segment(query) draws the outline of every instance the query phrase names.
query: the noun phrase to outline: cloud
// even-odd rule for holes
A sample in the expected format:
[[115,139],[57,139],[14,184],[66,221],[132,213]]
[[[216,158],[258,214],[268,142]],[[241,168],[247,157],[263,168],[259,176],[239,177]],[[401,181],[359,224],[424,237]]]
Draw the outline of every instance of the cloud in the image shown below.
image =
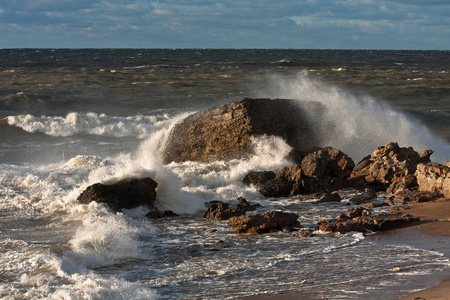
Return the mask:
[[[75,43],[90,47],[223,47],[328,48],[332,47],[345,48],[355,47],[360,48],[376,47],[381,48],[416,47],[448,48],[450,43],[448,35],[448,15],[450,15],[450,5],[448,1],[432,0],[425,1],[413,0],[307,0],[300,1],[280,0],[275,2],[267,0],[254,1],[248,0],[173,0],[158,1],[134,0],[24,0],[9,1],[0,2],[0,30],[5,33],[0,38],[0,47],[34,46],[45,45],[52,47],[73,47]],[[411,45],[412,40],[418,45]]]

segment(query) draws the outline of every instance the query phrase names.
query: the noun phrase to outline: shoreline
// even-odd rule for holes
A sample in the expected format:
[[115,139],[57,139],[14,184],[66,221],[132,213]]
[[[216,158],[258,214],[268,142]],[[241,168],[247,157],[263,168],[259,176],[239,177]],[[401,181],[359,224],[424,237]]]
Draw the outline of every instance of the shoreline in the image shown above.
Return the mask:
[[[384,238],[389,234],[396,238],[401,238],[416,247],[428,250],[434,250],[444,254],[448,258],[450,258],[450,199],[444,198],[439,198],[432,201],[412,204],[411,207],[404,209],[403,212],[420,218],[420,221],[414,223],[407,227],[402,228],[383,233],[377,235],[380,240]],[[428,287],[398,298],[398,300],[404,300],[419,299],[423,300],[428,299],[440,300],[449,299],[450,291],[450,270],[442,274],[436,275],[435,279],[439,279],[440,282],[431,283]]]
[[[420,249],[435,251],[442,253],[445,257],[450,258],[450,199],[444,198],[439,198],[431,201],[420,203],[412,203],[410,207],[402,209],[399,211],[420,218],[420,221],[414,222],[407,226],[366,236],[366,240],[381,244],[405,244],[413,246]],[[391,299],[404,300],[410,300],[414,299],[423,300],[448,300],[450,293],[450,270],[442,273],[430,275],[427,281],[422,283],[421,287],[418,290],[405,295],[398,296]],[[255,295],[239,298],[249,300],[289,300],[298,299],[303,296],[300,291],[292,291]]]

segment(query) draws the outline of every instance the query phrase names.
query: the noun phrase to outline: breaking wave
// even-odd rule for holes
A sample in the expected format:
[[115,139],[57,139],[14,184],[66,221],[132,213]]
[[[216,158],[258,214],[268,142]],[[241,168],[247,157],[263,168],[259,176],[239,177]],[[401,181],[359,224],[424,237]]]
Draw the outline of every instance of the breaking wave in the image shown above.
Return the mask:
[[18,127],[28,132],[33,133],[40,132],[52,136],[63,137],[72,136],[78,134],[85,134],[116,137],[125,137],[136,136],[140,138],[147,136],[156,129],[162,127],[169,121],[169,117],[165,114],[153,116],[145,116],[141,115],[125,117],[108,116],[104,114],[71,112],[64,117],[58,116],[43,116],[39,117],[28,114],[24,115],[10,116],[6,118],[9,125]]
[[357,162],[365,156],[370,154],[379,146],[392,142],[398,142],[401,147],[412,147],[419,152],[426,149],[431,149],[435,151],[431,160],[438,162],[449,160],[450,146],[445,140],[435,135],[421,122],[412,116],[390,106],[386,103],[367,95],[356,95],[341,88],[310,77],[306,71],[296,75],[284,76],[278,75],[270,77],[265,88],[257,92],[257,96],[263,98],[277,98],[298,99],[319,102],[327,108],[324,116],[310,116],[314,126],[319,132],[322,147],[331,146],[338,149],[351,156]]

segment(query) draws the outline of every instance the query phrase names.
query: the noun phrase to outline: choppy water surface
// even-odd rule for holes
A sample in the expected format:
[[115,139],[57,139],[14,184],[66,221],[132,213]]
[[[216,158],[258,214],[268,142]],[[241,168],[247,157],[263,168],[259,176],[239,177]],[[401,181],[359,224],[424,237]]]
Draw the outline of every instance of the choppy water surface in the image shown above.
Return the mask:
[[[228,50],[98,50],[0,49],[0,169],[0,296],[5,298],[112,299],[198,299],[231,298],[274,291],[299,290],[307,296],[341,299],[390,299],[426,285],[429,275],[448,270],[449,260],[443,254],[403,245],[381,245],[368,241],[359,233],[329,235],[323,234],[310,238],[295,238],[282,232],[263,235],[237,235],[223,222],[205,222],[201,217],[206,201],[219,200],[236,203],[239,195],[262,205],[261,211],[277,209],[299,213],[301,224],[307,226],[351,208],[345,201],[338,204],[315,204],[302,198],[264,199],[254,188],[244,186],[241,181],[249,170],[277,170],[292,163],[286,159],[290,149],[281,139],[269,137],[254,139],[255,157],[228,162],[199,163],[193,162],[163,164],[157,155],[170,128],[176,121],[190,113],[246,97],[292,98],[319,101],[327,107],[326,119],[334,125],[331,132],[320,123],[316,124],[322,133],[321,146],[333,146],[350,155],[356,162],[379,146],[394,141],[417,150],[434,149],[433,160],[441,162],[450,159],[449,51]],[[182,215],[172,219],[149,220],[145,218],[146,208],[139,208],[115,214],[106,207],[93,203],[89,205],[76,204],[76,196],[89,185],[98,182],[109,182],[131,176],[150,176],[158,182],[157,208],[170,209]],[[339,191],[350,198],[354,191]]]

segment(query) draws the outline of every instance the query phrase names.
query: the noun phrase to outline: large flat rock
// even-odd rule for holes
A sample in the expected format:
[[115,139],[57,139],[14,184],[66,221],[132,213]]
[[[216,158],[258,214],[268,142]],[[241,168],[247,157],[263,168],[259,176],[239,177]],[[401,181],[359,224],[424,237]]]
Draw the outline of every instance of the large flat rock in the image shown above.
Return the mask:
[[205,162],[217,160],[230,160],[240,158],[253,152],[250,137],[264,135],[281,137],[291,146],[298,150],[308,150],[317,144],[317,135],[308,120],[311,116],[321,115],[323,108],[319,103],[306,101],[283,99],[255,99],[245,98],[227,104],[191,115],[177,123],[172,130],[169,137],[163,153],[164,162],[200,161]]

